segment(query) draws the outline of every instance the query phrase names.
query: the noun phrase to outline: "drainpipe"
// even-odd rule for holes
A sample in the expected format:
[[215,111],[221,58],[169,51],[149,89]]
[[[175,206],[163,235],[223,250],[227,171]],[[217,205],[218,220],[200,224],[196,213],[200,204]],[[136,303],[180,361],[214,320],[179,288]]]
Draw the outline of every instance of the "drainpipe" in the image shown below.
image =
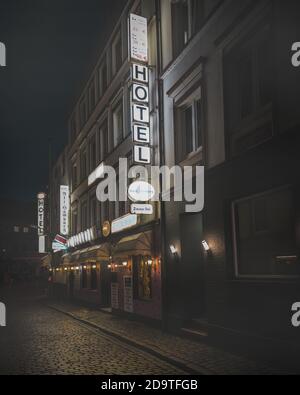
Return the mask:
[[[159,138],[159,156],[160,166],[165,165],[165,154],[164,131],[164,100],[163,82],[160,78],[162,70],[162,46],[161,17],[161,0],[155,0],[156,25],[157,43],[157,62],[158,94]],[[160,207],[160,221],[161,243],[161,278],[162,300],[162,328],[165,332],[168,330],[167,307],[167,286],[166,282],[167,278],[166,259],[167,256],[166,251],[166,227],[165,204],[161,198]],[[160,179],[160,189],[162,192],[162,176]]]

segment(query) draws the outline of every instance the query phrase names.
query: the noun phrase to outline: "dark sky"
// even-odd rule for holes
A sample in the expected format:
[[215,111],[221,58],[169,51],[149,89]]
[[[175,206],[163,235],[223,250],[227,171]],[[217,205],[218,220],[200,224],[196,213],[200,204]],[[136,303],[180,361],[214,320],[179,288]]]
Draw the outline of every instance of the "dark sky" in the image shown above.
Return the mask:
[[127,0],[0,0],[0,41],[7,46],[7,68],[0,67],[0,160],[1,172],[0,197],[29,200],[35,198],[37,192],[46,188],[48,171],[48,152],[49,140],[53,141],[54,152],[59,153],[67,140],[67,125],[68,117],[114,25],[114,24]]

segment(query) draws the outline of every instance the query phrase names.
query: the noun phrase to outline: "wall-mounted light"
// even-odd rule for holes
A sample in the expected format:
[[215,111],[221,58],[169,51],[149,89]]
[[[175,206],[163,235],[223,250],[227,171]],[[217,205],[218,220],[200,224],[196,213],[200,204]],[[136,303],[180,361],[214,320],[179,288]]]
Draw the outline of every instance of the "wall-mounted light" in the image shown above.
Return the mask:
[[86,270],[87,270],[87,266],[83,266],[83,269]]
[[177,253],[177,249],[174,245],[170,245],[170,250],[173,255],[176,255]]
[[94,265],[93,264],[92,269],[96,269],[97,267],[98,266]]
[[209,245],[206,240],[203,240],[202,243],[203,248],[205,252],[210,252],[211,250],[210,246]]
[[126,261],[125,261],[122,263],[123,267],[127,267],[128,266],[128,262]]
[[153,264],[153,260],[151,259],[149,260],[147,261],[149,262],[147,262],[149,266],[152,266]]

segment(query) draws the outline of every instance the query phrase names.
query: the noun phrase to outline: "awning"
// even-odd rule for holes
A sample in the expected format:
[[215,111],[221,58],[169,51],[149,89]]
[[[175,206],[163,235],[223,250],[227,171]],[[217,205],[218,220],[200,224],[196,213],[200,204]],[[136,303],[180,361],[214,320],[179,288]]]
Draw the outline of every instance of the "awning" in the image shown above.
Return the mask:
[[64,255],[63,260],[64,264],[79,263],[77,264],[86,263],[91,263],[105,261],[109,261],[111,255],[110,248],[109,244],[106,243],[101,245],[95,246],[74,252],[75,253]]
[[50,267],[51,265],[52,259],[51,254],[46,255],[45,257],[41,258],[41,266],[44,267]]
[[117,244],[113,252],[113,258],[117,259],[118,258],[123,258],[129,256],[140,256],[138,255],[147,256],[152,256],[152,250],[153,252],[152,243],[152,231],[141,233],[132,236],[126,237],[120,240]]

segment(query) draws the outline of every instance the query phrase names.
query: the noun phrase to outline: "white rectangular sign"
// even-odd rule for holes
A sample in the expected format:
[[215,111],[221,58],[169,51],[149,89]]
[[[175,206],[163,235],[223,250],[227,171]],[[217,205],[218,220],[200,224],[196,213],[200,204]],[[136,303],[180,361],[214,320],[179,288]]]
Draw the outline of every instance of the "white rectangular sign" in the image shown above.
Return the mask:
[[138,125],[133,125],[133,140],[135,143],[144,144],[150,144],[150,129],[148,126]]
[[134,162],[136,163],[143,164],[148,165],[146,164],[151,164],[151,148],[146,146],[134,146]]
[[149,107],[144,105],[134,103],[132,107],[133,115],[133,120],[134,122],[149,123],[150,119]]
[[132,214],[143,215],[152,215],[153,213],[153,206],[150,204],[132,204],[131,207],[131,212]]
[[124,311],[126,312],[133,313],[134,309],[133,308],[133,280],[132,276],[125,276],[124,279]]
[[148,86],[140,84],[133,84],[132,88],[133,100],[134,101],[144,103],[149,103],[149,90]]
[[138,219],[137,215],[133,215],[129,214],[116,220],[112,222],[111,228],[111,232],[112,234],[117,233],[137,225],[138,221]]
[[60,233],[66,237],[69,233],[69,220],[70,200],[70,194],[69,187],[67,186],[61,186],[60,189]]
[[132,80],[138,82],[146,84],[148,84],[149,80],[149,71],[147,66],[141,65],[135,63],[133,64],[132,65],[131,73],[132,75]]
[[44,236],[45,232],[45,195],[44,193],[40,193],[38,196],[38,236]]
[[136,60],[142,62],[148,62],[148,28],[147,19],[138,15],[130,14],[129,29],[130,54],[131,60]]
[[46,249],[45,236],[40,236],[39,239],[39,253],[42,254],[46,253]]

